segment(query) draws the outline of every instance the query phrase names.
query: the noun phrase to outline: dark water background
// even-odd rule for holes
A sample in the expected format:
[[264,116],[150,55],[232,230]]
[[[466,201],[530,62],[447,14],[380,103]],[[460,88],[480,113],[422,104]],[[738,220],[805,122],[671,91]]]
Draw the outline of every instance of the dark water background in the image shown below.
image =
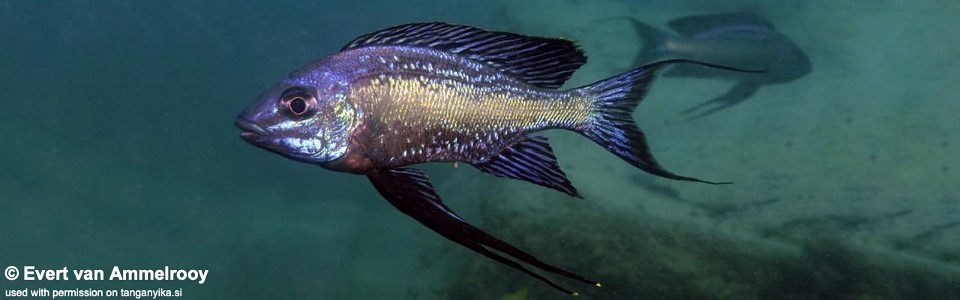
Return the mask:
[[[333,2],[286,1],[254,2],[179,1],[0,1],[0,266],[85,269],[177,267],[211,270],[206,282],[33,282],[0,280],[2,289],[46,288],[183,288],[187,299],[380,299],[473,297],[493,300],[526,286],[547,297],[560,296],[534,281],[447,242],[388,206],[362,176],[335,173],[286,160],[242,143],[232,121],[241,108],[289,71],[310,60],[335,52],[342,44],[360,34],[399,23],[436,20],[576,38],[567,19],[557,17],[554,29],[528,24],[500,2],[411,1]],[[853,1],[841,6],[855,18],[878,18],[874,26],[856,25],[843,32],[830,30],[831,25],[807,19],[817,29],[797,30],[797,23],[784,22],[808,48],[815,63],[836,67],[825,69],[834,85],[803,84],[808,102],[847,103],[836,106],[786,106],[772,99],[725,122],[721,112],[715,121],[665,133],[660,121],[647,121],[653,137],[666,141],[670,135],[688,136],[688,143],[716,143],[741,154],[697,174],[737,176],[743,190],[712,190],[699,186],[681,204],[645,207],[648,213],[675,221],[686,206],[712,216],[715,225],[752,228],[758,232],[789,232],[782,241],[798,241],[796,226],[835,231],[801,224],[838,223],[855,238],[882,240],[883,251],[905,250],[936,270],[925,273],[917,296],[958,298],[958,192],[958,129],[956,95],[949,82],[960,82],[957,54],[959,28],[945,18],[929,21],[928,31],[908,31],[880,47],[848,48],[843,57],[834,55],[840,40],[907,25],[916,20],[958,12],[957,5],[928,5],[899,19],[880,18],[903,6],[901,2],[863,3]],[[431,176],[443,194],[470,199],[535,187],[486,179],[471,170],[453,174],[444,170]],[[667,200],[690,185],[650,180],[646,175],[619,165],[607,173],[631,183],[632,189],[586,188],[600,204],[642,191]],[[546,248],[484,220],[513,217],[537,222],[538,212],[501,213],[478,210],[475,202],[448,199],[462,215],[537,254],[572,252],[583,249]],[[708,7],[696,1],[648,6],[663,17],[750,7],[809,16],[812,5],[783,1],[779,8],[747,2]],[[615,165],[616,159],[594,148],[596,155],[558,149],[558,156],[573,164],[572,180],[586,187],[600,174],[585,166],[600,159]],[[787,130],[817,153],[792,158],[776,155],[798,150],[757,149],[751,142],[791,143],[775,130]],[[783,177],[736,169],[742,161],[787,163],[793,158],[799,173]],[[739,201],[741,193],[796,204],[779,210],[809,214],[760,214],[754,201]],[[698,166],[676,144],[662,142],[665,161],[696,174]],[[890,104],[869,112],[809,127],[799,124],[833,112],[870,110],[870,100]],[[586,82],[616,72],[606,57],[574,79]],[[867,199],[857,204],[809,200],[835,191]],[[546,15],[584,5],[573,0],[524,13]],[[882,190],[883,181],[860,184],[859,176],[918,184]],[[838,78],[867,78],[851,89],[864,93],[837,92]],[[877,167],[850,162],[847,155],[887,162]],[[790,176],[821,179],[833,171],[843,180],[795,181]],[[856,223],[861,210],[889,216]],[[838,132],[836,124],[859,122],[861,130]],[[668,298],[684,294],[667,287],[650,295]],[[755,126],[746,115],[766,115],[761,121],[779,124]],[[603,55],[606,45],[585,43],[586,50]],[[559,137],[571,148],[583,143],[571,135]],[[882,268],[863,267],[846,273],[885,272]],[[483,277],[463,266],[475,266],[495,276]],[[505,186],[503,191],[479,191],[479,180],[486,187]],[[623,269],[617,273],[657,273],[652,270]],[[828,291],[798,297],[832,298]],[[878,298],[905,293],[892,291],[870,294]],[[868,282],[911,285],[887,278]],[[736,299],[740,294],[717,293],[714,297]],[[798,92],[784,91],[767,98],[788,97]],[[668,115],[684,105],[657,109]],[[515,285],[496,285],[499,275]],[[554,202],[572,201],[551,193]],[[618,294],[610,298],[636,299],[632,295]],[[851,63],[852,58],[871,60],[865,64]],[[636,43],[616,37],[610,43]],[[909,215],[910,221],[897,221],[898,214]]]
[[[304,62],[332,53],[354,36],[388,24],[441,18],[450,11],[477,11],[480,5],[465,3],[384,2],[380,3],[277,1],[254,3],[200,1],[5,1],[0,4],[0,53],[3,108],[0,112],[3,136],[0,188],[2,203],[0,256],[6,265],[33,265],[51,268],[161,267],[165,265],[211,269],[210,280],[202,286],[183,285],[191,298],[241,298],[254,299],[368,294],[385,296],[401,291],[402,265],[416,245],[392,246],[405,240],[403,235],[413,232],[414,225],[392,210],[370,187],[365,178],[324,172],[315,167],[293,164],[251,148],[240,140],[232,121],[240,109],[276,80]],[[392,248],[391,257],[367,264],[384,267],[369,275],[384,286],[345,286],[346,271],[357,264],[353,254],[373,253]],[[353,236],[357,226],[370,226],[390,234],[367,244],[363,236]],[[476,24],[483,14],[472,14],[449,19]],[[71,288],[88,284],[58,282],[41,286]],[[27,287],[21,283],[4,282],[3,287]]]

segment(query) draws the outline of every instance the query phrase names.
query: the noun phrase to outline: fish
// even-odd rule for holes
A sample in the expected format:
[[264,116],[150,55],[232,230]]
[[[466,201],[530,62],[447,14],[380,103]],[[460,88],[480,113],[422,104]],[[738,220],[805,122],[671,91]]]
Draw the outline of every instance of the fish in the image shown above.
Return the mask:
[[679,65],[666,72],[663,76],[672,77],[715,78],[729,79],[736,82],[732,88],[723,94],[682,111],[681,115],[688,116],[687,120],[698,119],[741,103],[756,94],[761,86],[787,83],[803,77],[812,71],[812,63],[804,51],[788,37],[776,30],[772,22],[755,13],[749,12],[733,12],[729,13],[685,16],[671,20],[667,24],[676,34],[661,30],[632,17],[619,18],[629,20],[642,41],[642,48],[633,62],[637,65],[667,58],[684,58],[743,69],[764,70],[760,72],[741,72],[715,68],[704,68],[697,65]]
[[526,181],[579,198],[583,198],[559,165],[547,138],[536,133],[550,129],[563,129],[577,132],[647,173],[676,180],[720,184],[666,171],[654,158],[642,131],[636,125],[631,115],[649,89],[658,69],[680,63],[704,64],[696,61],[670,60],[651,63],[589,85],[565,90],[558,89],[588,58],[572,40],[536,37],[438,22],[399,25],[360,36],[346,44],[338,53],[310,62],[289,74],[244,108],[235,121],[243,141],[295,161],[317,165],[328,170],[367,176],[374,188],[395,208],[446,238],[491,259],[525,273],[566,294],[578,295],[520,263],[560,276],[599,287],[601,283],[547,263],[469,224],[441,200],[425,173],[411,165],[433,162],[464,163],[495,176]]

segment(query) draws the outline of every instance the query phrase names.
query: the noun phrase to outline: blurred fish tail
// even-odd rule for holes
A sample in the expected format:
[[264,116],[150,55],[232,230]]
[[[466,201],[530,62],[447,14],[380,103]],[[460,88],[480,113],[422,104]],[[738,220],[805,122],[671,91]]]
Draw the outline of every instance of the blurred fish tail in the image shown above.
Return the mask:
[[643,46],[634,61],[634,65],[642,65],[668,56],[666,45],[671,38],[671,34],[667,32],[649,25],[635,18],[629,17],[624,18],[631,23],[639,37]]

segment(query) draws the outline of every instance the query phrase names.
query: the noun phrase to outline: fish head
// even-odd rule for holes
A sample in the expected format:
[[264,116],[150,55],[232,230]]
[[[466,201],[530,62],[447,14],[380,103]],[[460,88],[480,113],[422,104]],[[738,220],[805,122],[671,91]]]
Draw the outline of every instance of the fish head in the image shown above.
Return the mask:
[[331,161],[343,156],[349,145],[350,132],[357,118],[357,113],[347,99],[347,89],[336,80],[325,78],[322,74],[311,78],[292,77],[278,83],[248,106],[238,115],[235,125],[242,130],[241,138],[256,146],[297,161],[318,164]]

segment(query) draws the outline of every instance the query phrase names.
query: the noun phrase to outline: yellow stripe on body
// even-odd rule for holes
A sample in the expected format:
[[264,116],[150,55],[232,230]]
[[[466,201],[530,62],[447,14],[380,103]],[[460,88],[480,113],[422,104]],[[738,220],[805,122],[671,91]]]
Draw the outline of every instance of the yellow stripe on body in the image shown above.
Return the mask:
[[370,83],[352,91],[353,98],[363,107],[374,109],[380,120],[385,123],[397,122],[410,126],[425,128],[443,127],[450,130],[484,131],[501,130],[507,128],[522,130],[541,129],[548,125],[580,124],[589,120],[591,111],[588,102],[579,96],[564,92],[544,91],[524,93],[523,87],[512,90],[479,86],[448,80],[433,80],[419,75],[409,78],[381,77],[370,79]]

